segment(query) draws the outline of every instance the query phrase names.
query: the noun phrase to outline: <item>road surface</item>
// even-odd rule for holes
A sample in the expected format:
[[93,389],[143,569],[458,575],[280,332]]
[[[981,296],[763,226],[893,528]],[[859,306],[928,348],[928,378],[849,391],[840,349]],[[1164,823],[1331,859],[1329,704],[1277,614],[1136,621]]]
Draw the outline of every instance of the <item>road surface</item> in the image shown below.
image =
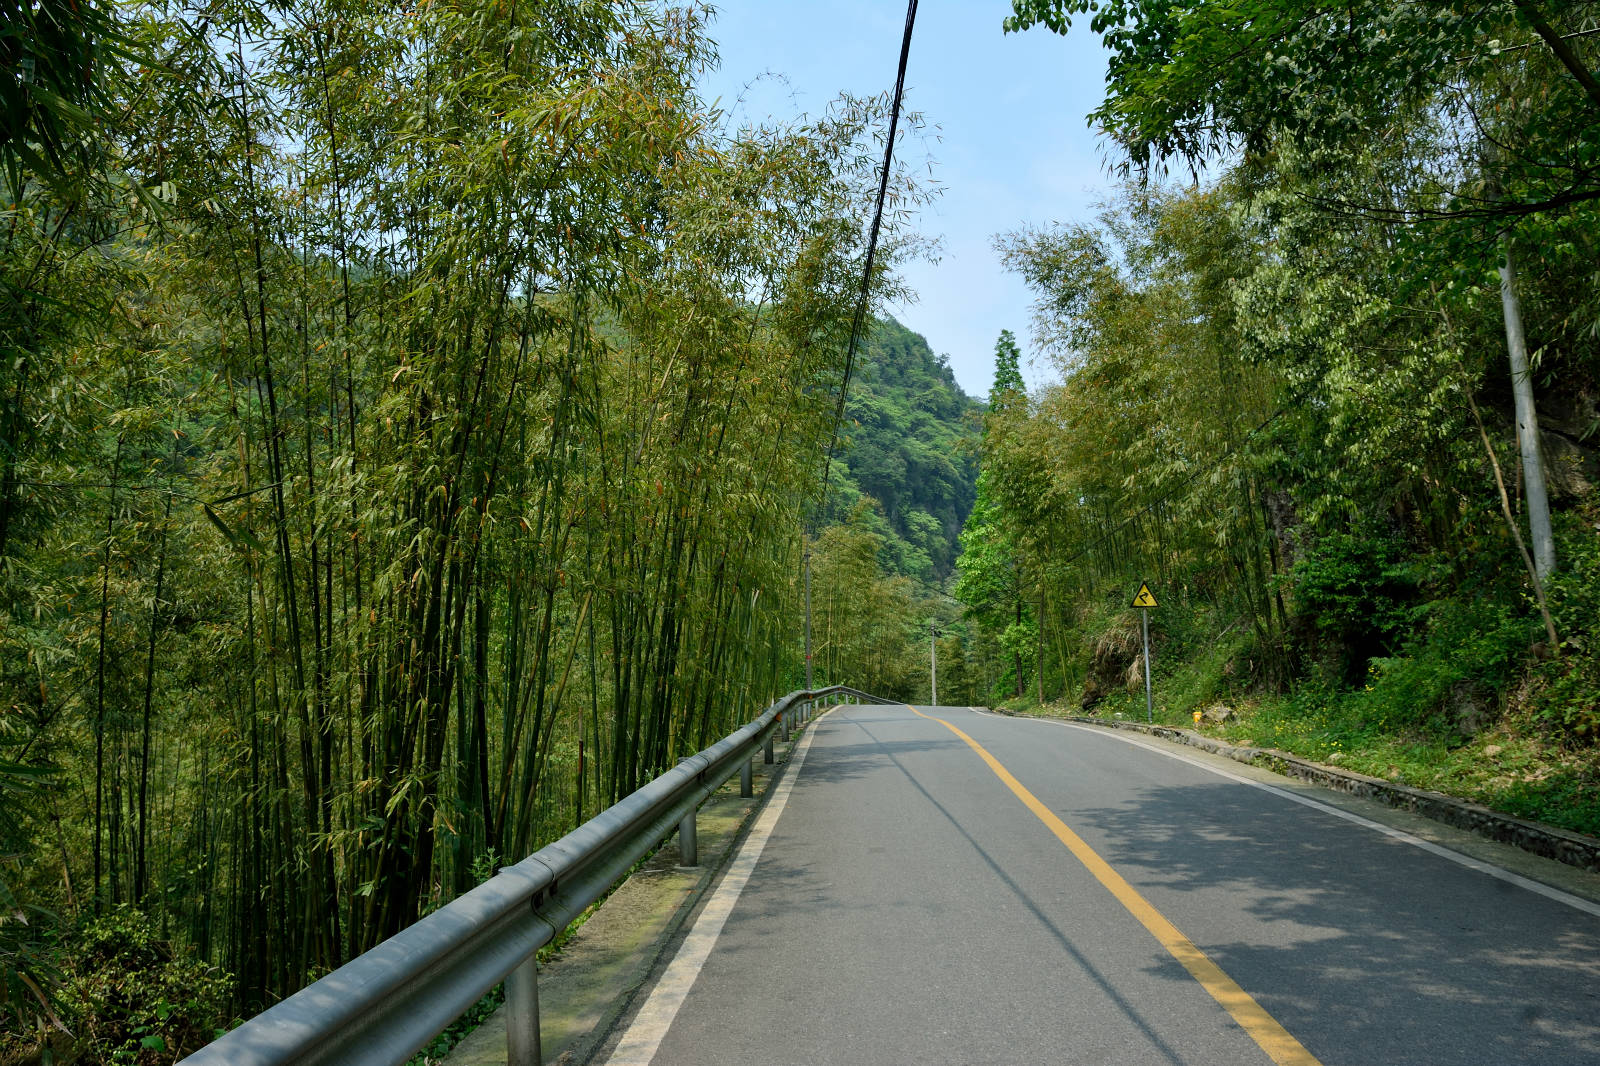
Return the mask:
[[945,707],[844,706],[813,724],[767,810],[635,1018],[611,1043],[613,1065],[882,1063],[1261,1064],[1600,1064],[1600,906],[1372,824],[1296,791],[1251,781],[1258,772],[1107,730]]

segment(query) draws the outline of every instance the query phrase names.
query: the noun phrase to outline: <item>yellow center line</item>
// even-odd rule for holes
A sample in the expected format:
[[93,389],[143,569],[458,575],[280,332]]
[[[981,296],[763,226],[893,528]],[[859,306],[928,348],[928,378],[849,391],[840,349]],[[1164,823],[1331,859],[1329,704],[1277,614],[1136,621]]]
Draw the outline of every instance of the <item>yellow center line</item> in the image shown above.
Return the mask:
[[1278,1066],[1321,1066],[1320,1062],[1245,991],[1168,920],[1067,825],[1015,778],[999,761],[969,735],[951,723],[908,707],[915,715],[942,724],[958,736],[984,760],[993,772],[1193,977],[1216,1000]]

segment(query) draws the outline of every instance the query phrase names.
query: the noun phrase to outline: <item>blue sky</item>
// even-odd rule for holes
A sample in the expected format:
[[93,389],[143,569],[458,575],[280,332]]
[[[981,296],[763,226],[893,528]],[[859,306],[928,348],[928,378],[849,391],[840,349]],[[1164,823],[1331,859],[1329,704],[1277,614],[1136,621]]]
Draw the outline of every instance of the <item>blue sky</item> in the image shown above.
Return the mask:
[[[991,246],[992,236],[1022,226],[1089,219],[1112,183],[1105,170],[1103,150],[1084,119],[1103,97],[1104,51],[1085,22],[1065,38],[1040,29],[1005,36],[1000,23],[1011,10],[1009,0],[930,0],[920,3],[908,66],[906,107],[922,111],[937,135],[925,146],[945,193],[921,218],[921,230],[944,241],[939,263],[910,263],[903,273],[920,297],[915,303],[891,305],[890,312],[948,356],[958,381],[969,394],[986,397],[991,379],[994,342],[1002,328],[1012,329],[1030,359],[1029,293],[1019,278],[1003,271]],[[752,121],[820,114],[841,90],[867,96],[893,87],[905,16],[904,0],[728,0],[719,4],[709,35],[718,42],[722,65],[703,84],[708,97],[721,97],[726,108],[743,96],[737,116]],[[1046,363],[1024,368],[1031,385],[1052,376]]]

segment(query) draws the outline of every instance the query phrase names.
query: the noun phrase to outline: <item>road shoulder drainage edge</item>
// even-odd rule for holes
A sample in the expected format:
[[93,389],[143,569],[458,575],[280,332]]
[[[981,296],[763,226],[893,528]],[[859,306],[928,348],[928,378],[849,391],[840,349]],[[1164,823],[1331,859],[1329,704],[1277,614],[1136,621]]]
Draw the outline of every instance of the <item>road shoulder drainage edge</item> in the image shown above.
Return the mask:
[[984,708],[1007,716],[1066,722],[1141,733],[1191,747],[1354,796],[1365,798],[1482,836],[1591,873],[1600,873],[1600,839],[1502,813],[1447,794],[1416,788],[1317,763],[1278,750],[1236,746],[1177,727],[1076,716],[1053,716],[1026,714],[994,708]]

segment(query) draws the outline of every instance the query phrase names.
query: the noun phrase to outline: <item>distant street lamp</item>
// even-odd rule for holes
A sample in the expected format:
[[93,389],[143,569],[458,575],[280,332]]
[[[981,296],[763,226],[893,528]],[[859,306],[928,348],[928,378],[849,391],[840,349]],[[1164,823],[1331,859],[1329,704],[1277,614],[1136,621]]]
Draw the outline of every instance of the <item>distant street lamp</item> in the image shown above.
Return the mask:
[[812,633],[810,568],[811,552],[808,546],[803,553],[804,567],[805,640],[805,684],[808,691],[812,689]]

